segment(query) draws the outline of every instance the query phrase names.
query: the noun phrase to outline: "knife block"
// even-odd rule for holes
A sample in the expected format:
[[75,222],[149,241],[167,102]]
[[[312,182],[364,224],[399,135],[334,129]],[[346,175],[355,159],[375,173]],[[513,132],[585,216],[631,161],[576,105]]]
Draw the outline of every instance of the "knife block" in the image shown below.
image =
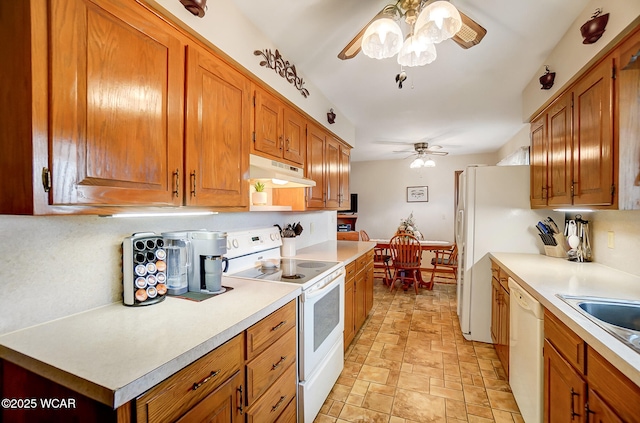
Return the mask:
[[552,257],[563,258],[567,258],[567,252],[569,248],[565,237],[561,234],[556,233],[553,236],[556,241],[557,246],[544,245],[545,255]]

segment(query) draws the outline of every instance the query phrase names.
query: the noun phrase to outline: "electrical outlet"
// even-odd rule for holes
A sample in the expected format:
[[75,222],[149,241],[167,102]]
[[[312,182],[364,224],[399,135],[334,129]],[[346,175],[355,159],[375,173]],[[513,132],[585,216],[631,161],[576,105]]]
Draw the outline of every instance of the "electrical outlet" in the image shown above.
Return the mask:
[[608,248],[613,249],[614,249],[614,231],[608,231],[608,235],[607,244]]

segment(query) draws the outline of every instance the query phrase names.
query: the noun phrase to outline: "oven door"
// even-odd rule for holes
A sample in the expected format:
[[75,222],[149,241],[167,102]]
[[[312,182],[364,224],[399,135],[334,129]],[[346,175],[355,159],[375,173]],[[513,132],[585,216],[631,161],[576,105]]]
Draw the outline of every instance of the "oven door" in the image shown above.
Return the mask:
[[344,320],[344,269],[331,277],[318,283],[303,291],[300,297],[299,348],[299,376],[301,381],[308,380],[315,370],[321,363],[336,343],[343,340]]

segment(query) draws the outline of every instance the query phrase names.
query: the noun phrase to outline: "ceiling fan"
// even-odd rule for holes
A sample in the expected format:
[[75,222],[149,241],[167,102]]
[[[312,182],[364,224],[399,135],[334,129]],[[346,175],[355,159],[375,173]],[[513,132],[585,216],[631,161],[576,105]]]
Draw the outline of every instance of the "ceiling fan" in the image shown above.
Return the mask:
[[[447,156],[449,153],[445,151],[441,151],[442,146],[438,145],[430,145],[426,142],[419,142],[417,143],[413,143],[413,150],[398,150],[392,152],[395,153],[411,153],[406,158],[413,156],[417,156],[412,161],[410,165],[411,168],[429,167],[433,167],[437,164],[429,156]],[[400,143],[392,143],[396,145]]]
[[[403,18],[404,20],[411,29],[411,31],[404,42],[404,46],[413,43],[414,35],[414,24],[420,24],[423,12],[436,3],[447,3],[449,8],[453,7],[459,14],[461,21],[461,25],[455,34],[450,34],[447,38],[452,35],[452,39],[463,48],[467,49],[479,43],[485,35],[487,30],[463,13],[456,9],[446,1],[420,0],[399,0],[394,4],[390,4],[386,6],[368,23],[359,32],[346,46],[338,55],[339,59],[346,60],[354,57],[362,50],[362,42],[369,27],[377,21],[386,18],[398,21]],[[433,48],[433,57],[431,61],[435,59],[435,48]],[[402,61],[399,52],[398,61]],[[441,40],[432,41],[438,44]],[[401,63],[410,66],[416,66],[411,64]],[[401,45],[404,40],[400,40]],[[427,64],[421,63],[417,65]]]

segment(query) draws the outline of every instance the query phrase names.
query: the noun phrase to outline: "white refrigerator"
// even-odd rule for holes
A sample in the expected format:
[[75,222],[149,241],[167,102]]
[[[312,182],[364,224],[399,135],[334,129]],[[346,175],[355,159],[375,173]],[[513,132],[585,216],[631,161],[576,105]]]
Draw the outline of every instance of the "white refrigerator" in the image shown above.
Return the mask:
[[525,166],[482,166],[466,168],[460,176],[458,205],[456,213],[455,234],[459,250],[457,290],[457,312],[464,337],[469,340],[491,343],[491,282],[492,276],[488,252],[499,252],[544,253],[544,248],[535,226],[538,221],[551,217],[559,225],[564,223],[564,214],[547,210],[531,210],[529,197],[530,185],[530,167]]

